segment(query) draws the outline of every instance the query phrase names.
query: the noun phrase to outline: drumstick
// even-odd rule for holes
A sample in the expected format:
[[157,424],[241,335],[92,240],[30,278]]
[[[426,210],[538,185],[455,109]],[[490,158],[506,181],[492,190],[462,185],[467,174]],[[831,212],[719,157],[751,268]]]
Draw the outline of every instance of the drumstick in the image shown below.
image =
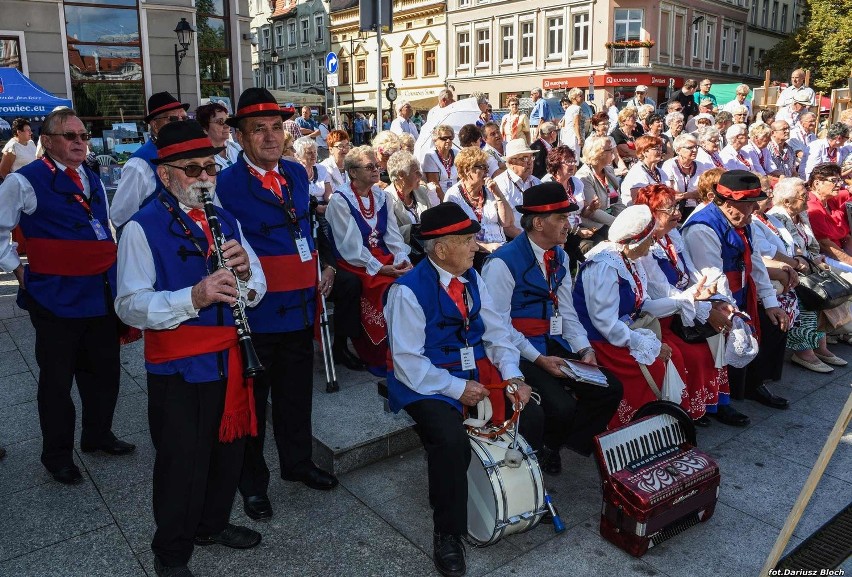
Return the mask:
[[565,527],[563,522],[560,517],[556,508],[552,501],[550,496],[545,490],[545,504],[552,517],[553,522],[554,532],[558,534],[564,531]]

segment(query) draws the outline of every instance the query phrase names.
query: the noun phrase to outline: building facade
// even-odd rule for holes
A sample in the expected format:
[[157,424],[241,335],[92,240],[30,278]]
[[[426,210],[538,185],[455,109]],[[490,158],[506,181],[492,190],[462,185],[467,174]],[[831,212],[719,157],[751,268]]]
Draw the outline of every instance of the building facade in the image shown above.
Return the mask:
[[252,49],[252,62],[254,85],[276,90],[319,95],[326,95],[324,59],[330,47],[327,5],[323,0],[250,0],[252,19],[251,27],[257,43]]
[[5,65],[16,66],[27,76],[53,94],[71,99],[75,109],[96,137],[116,123],[136,123],[141,131],[147,97],[161,91],[178,92],[175,51],[177,40],[175,29],[181,19],[186,19],[195,31],[179,69],[182,101],[190,103],[190,112],[209,97],[219,98],[228,103],[251,83],[251,72],[248,0],[158,0],[157,4],[136,0],[0,0],[0,11],[3,15],[0,33]]
[[[764,54],[787,35],[800,27],[802,15],[802,2],[798,0],[746,0],[751,4],[748,19],[748,33],[745,57],[744,73],[751,77],[762,79],[765,72],[761,64]],[[776,76],[772,80],[789,81],[789,78],[780,78]]]

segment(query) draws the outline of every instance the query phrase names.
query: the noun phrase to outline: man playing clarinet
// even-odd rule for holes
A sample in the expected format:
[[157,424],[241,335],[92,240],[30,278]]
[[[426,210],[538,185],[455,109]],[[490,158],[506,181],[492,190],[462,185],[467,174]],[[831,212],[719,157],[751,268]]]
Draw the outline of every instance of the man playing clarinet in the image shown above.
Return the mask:
[[492,395],[487,387],[510,379],[518,388],[524,408],[519,431],[534,449],[540,449],[542,441],[542,416],[540,406],[529,402],[531,390],[518,367],[519,356],[502,317],[496,313],[485,284],[472,267],[478,247],[474,236],[481,229],[456,203],[443,203],[424,212],[421,218],[421,237],[428,257],[390,286],[384,311],[393,366],[387,379],[390,408],[396,411],[403,409],[415,420],[415,428],[427,452],[430,503],[434,511],[434,563],[441,575],[460,576],[466,571],[465,552],[461,538],[467,531],[467,472],[471,457],[470,443],[463,424],[463,406],[474,406],[486,397],[490,397],[498,423],[507,403],[502,388],[493,389]]
[[[255,381],[255,397],[258,419],[265,423],[267,401],[271,390],[273,427],[283,480],[302,482],[315,490],[330,490],[339,483],[333,475],[318,468],[312,461],[312,438],[311,419],[313,386],[314,330],[316,315],[317,285],[327,296],[336,277],[334,267],[326,265],[319,280],[311,223],[307,174],[301,164],[281,158],[284,135],[283,120],[293,114],[281,109],[270,92],[263,88],[248,88],[239,98],[236,114],[226,122],[237,129],[236,136],[243,150],[235,164],[224,171],[219,178],[218,197],[223,206],[237,217],[243,226],[246,237],[256,249],[266,274],[268,291],[263,301],[248,313],[259,358],[267,371]],[[269,518],[274,514],[267,492],[271,475],[263,454],[265,428],[260,428],[258,436],[248,442],[239,486],[246,514],[253,519]]]
[[[256,305],[266,292],[266,281],[258,259],[246,241],[235,218],[223,209],[215,208],[222,237],[214,238],[203,208],[214,194],[218,167],[213,156],[223,149],[215,146],[195,120],[174,122],[164,127],[157,140],[158,157],[153,160],[166,191],[137,212],[125,226],[119,248],[117,312],[125,323],[144,330],[150,432],[156,453],[153,480],[153,511],[157,528],[152,543],[156,575],[191,576],[186,566],[195,546],[218,544],[237,549],[252,548],[262,540],[258,532],[228,523],[239,478],[246,437],[258,434],[251,382],[244,380],[235,317],[241,312],[236,299],[243,299],[249,307]],[[220,251],[226,268],[216,269]]]
[[545,418],[544,439],[545,449],[539,455],[542,470],[550,474],[561,472],[560,448],[564,446],[586,456],[592,453],[594,436],[604,431],[622,398],[622,384],[608,372],[606,387],[569,379],[562,370],[566,358],[596,364],[596,356],[573,307],[572,286],[567,256],[562,247],[570,229],[568,213],[577,209],[560,183],[548,182],[531,187],[523,192],[523,204],[515,207],[522,216],[519,224],[523,232],[510,242],[499,248],[485,264],[482,275],[492,294],[495,310],[501,317],[511,319],[515,344],[521,352],[521,368],[530,384],[541,396]]

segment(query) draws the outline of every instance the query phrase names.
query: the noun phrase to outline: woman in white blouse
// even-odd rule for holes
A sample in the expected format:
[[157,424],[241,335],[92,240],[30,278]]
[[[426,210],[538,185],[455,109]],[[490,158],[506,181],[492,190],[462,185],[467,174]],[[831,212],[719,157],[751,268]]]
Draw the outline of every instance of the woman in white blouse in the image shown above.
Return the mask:
[[361,316],[364,335],[352,341],[359,357],[367,364],[368,370],[377,375],[385,374],[387,338],[382,299],[386,290],[397,278],[410,270],[409,250],[400,233],[389,198],[378,185],[380,165],[371,146],[361,146],[351,150],[344,159],[344,166],[349,176],[349,184],[339,188],[332,194],[326,213],[332,235],[338,266],[358,276],[362,283]]
[[672,187],[677,191],[676,200],[679,204],[679,208],[682,219],[686,219],[697,206],[698,200],[697,183],[701,172],[696,160],[699,146],[696,138],[688,133],[682,133],[674,139],[673,148],[676,155],[663,163],[662,170],[669,176],[673,183]]
[[443,199],[445,194],[458,182],[458,173],[455,164],[455,153],[453,149],[454,129],[448,125],[438,125],[433,129],[432,136],[434,148],[427,153],[424,158],[422,168],[427,183],[434,183],[439,200]]
[[669,184],[670,176],[660,168],[663,158],[663,141],[660,137],[644,135],[635,140],[635,149],[638,162],[632,165],[621,184],[621,199],[624,205],[629,206],[634,203],[636,191],[640,188],[653,184]]
[[400,231],[406,243],[411,243],[412,228],[420,224],[420,215],[431,206],[427,187],[422,185],[422,174],[419,163],[412,153],[406,150],[400,150],[390,157],[387,167],[391,183],[384,191],[392,201],[394,214]]
[[305,169],[307,173],[309,186],[309,194],[317,203],[316,213],[321,215],[325,213],[328,202],[332,193],[331,177],[323,164],[317,164],[318,154],[318,146],[312,137],[301,137],[295,141],[293,145],[296,159]]
[[16,118],[12,124],[12,137],[3,148],[2,153],[2,161],[0,161],[0,178],[5,178],[9,173],[14,172],[36,159],[36,147],[32,140],[32,132],[29,121],[23,118]]
[[344,158],[351,148],[351,145],[348,133],[343,130],[332,130],[326,138],[329,150],[329,157],[320,163],[325,167],[329,175],[332,189],[335,190],[348,183],[348,176],[344,168]]
[[720,156],[724,165],[727,170],[753,170],[753,163],[748,154],[740,151],[748,142],[748,130],[744,124],[734,124],[727,130],[725,135],[728,145],[721,150]]
[[505,229],[514,225],[514,215],[498,186],[491,180],[486,187],[486,178],[488,167],[488,157],[481,149],[473,147],[465,147],[456,156],[455,161],[460,181],[445,194],[444,202],[454,202],[462,207],[470,218],[480,223],[481,229],[476,237],[479,251],[475,257],[474,267],[480,271],[486,256],[506,242]]

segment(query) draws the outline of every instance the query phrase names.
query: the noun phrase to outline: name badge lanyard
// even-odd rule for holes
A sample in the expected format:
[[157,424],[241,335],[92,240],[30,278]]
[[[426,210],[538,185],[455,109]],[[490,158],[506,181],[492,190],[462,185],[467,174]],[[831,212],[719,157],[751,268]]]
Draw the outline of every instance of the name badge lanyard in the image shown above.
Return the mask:
[[177,213],[174,207],[161,196],[160,195],[159,200],[182,230],[187,239],[191,242],[198,252],[199,256],[203,257],[205,269],[208,276],[212,274],[209,265],[207,257],[212,253],[213,246],[208,247],[208,251],[204,251],[195,236],[182,218]]
[[554,254],[553,258],[549,262],[546,258],[544,262],[545,268],[545,277],[548,289],[548,294],[550,299],[553,304],[553,314],[549,319],[549,331],[550,336],[557,336],[562,334],[561,325],[559,314],[559,303],[558,290],[559,286],[556,281],[556,275],[558,262],[556,260],[557,256]]
[[90,225],[95,233],[97,240],[106,240],[108,236],[101,223],[93,214],[89,201],[84,198],[82,194],[76,193],[73,196],[75,200],[79,203],[86,212]]
[[291,234],[301,261],[306,263],[312,259],[312,254],[307,239],[303,236],[302,231],[299,225],[299,219],[296,210],[294,196],[289,186],[289,182],[285,175],[277,172],[272,171],[273,178],[277,179],[280,189],[280,194],[271,186],[268,188],[263,186],[264,178],[260,173],[251,166],[247,165],[251,175],[260,180],[262,187],[266,190],[270,191],[278,203],[290,224]]
[[622,258],[627,269],[630,273],[636,286],[634,305],[634,311],[630,316],[634,321],[641,313],[641,307],[643,300],[643,289],[641,281],[637,271],[627,258],[622,253]]

